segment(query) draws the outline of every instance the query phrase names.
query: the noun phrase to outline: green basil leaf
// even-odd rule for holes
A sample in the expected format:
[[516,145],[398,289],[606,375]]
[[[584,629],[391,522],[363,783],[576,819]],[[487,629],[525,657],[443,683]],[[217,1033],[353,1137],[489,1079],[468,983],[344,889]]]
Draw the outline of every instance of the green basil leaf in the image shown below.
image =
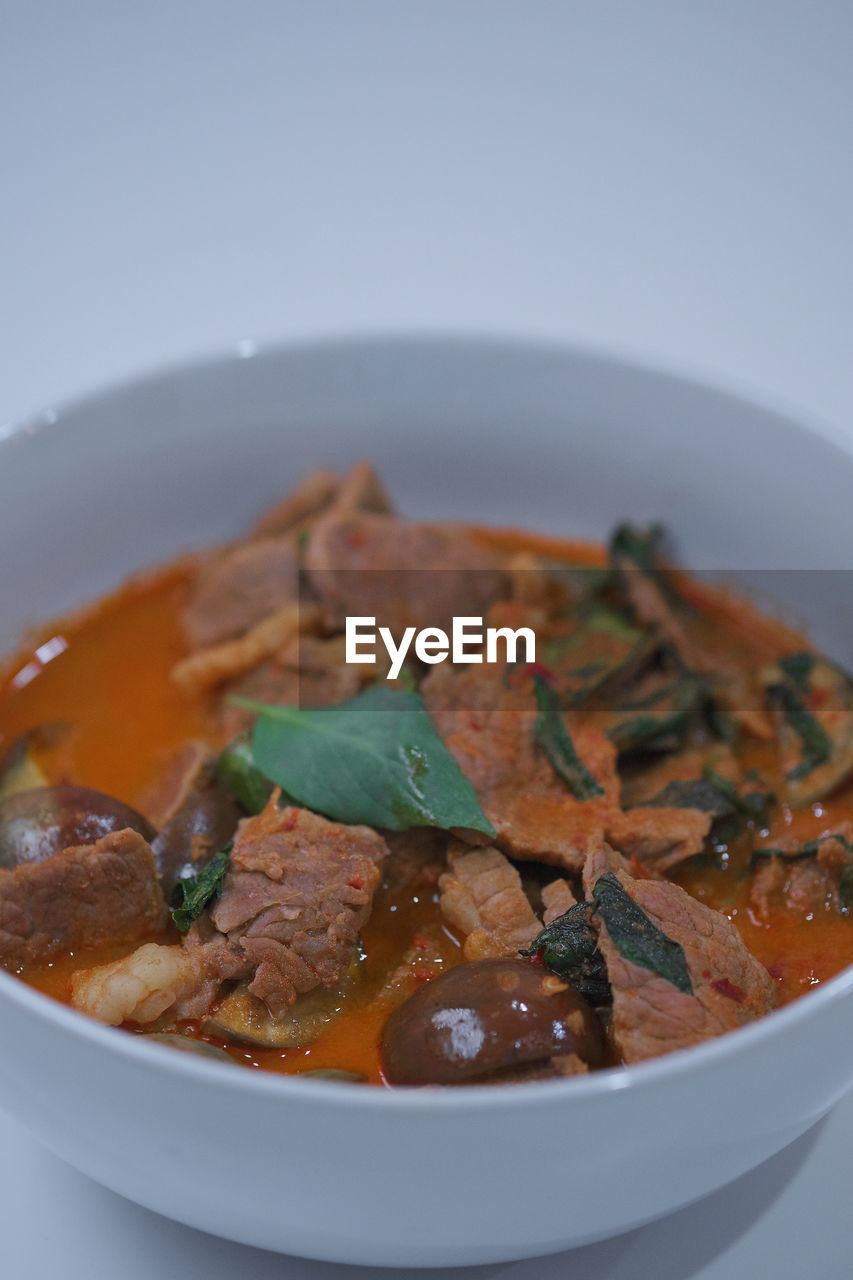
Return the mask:
[[297,803],[337,821],[402,831],[415,826],[475,829],[493,837],[494,829],[483,813],[473,787],[441,739],[418,693],[375,685],[346,702],[325,708],[302,709],[290,706],[275,706],[235,697],[232,703],[258,714],[251,742],[255,766]]
[[793,682],[802,693],[808,694],[810,690],[810,677],[817,661],[817,655],[807,651],[789,655],[779,658],[778,665],[789,679]]
[[762,846],[752,851],[750,855],[750,868],[754,868],[762,861],[775,857],[779,857],[786,861],[791,862],[809,858],[815,856],[816,850],[805,845],[792,850],[784,850],[780,848],[768,846]]
[[638,750],[668,752],[681,746],[697,716],[709,703],[708,683],[700,676],[688,672],[678,676],[667,686],[661,687],[641,702],[624,702],[616,721],[605,731],[621,755]]
[[689,808],[711,813],[721,816],[733,813],[736,809],[728,797],[712,781],[704,777],[696,780],[677,780],[671,781],[653,797],[632,807],[643,807],[685,809]]
[[853,843],[841,834],[830,833],[817,839],[803,844],[792,850],[785,850],[768,846],[763,846],[753,850],[750,859],[750,866],[754,868],[760,861],[773,857],[779,857],[788,861],[795,861],[816,856],[822,844],[831,841],[839,842],[850,859],[853,867]]
[[686,994],[693,994],[693,988],[683,949],[656,926],[629,895],[613,872],[609,872],[597,881],[593,889],[593,897],[612,942],[623,958],[654,973],[668,981]]
[[598,946],[597,934],[590,921],[592,908],[590,903],[577,903],[546,926],[527,948],[520,951],[522,956],[534,956],[540,953],[544,965],[572,987],[593,1006],[608,1005],[612,998],[605,962]]
[[627,524],[622,524],[615,529],[608,546],[608,556],[610,571],[610,584],[616,588],[618,594],[630,600],[632,594],[629,574],[640,573],[650,580],[660,593],[663,601],[672,606],[684,607],[684,603],[674,587],[660,554],[661,544],[665,541],[666,533],[662,525],[655,524],[643,529]]
[[853,906],[853,861],[843,867],[840,873],[838,886],[839,900],[841,906],[847,914]]
[[557,695],[541,675],[534,674],[534,688],[538,711],[534,728],[535,733],[557,775],[566,783],[574,797],[581,802],[606,794],[602,788],[577,754],[561,714]]
[[213,898],[218,898],[221,894],[229,862],[233,842],[229,842],[227,846],[217,853],[203,869],[195,876],[184,878],[177,883],[183,897],[181,903],[172,913],[172,919],[180,931],[186,932]]
[[775,803],[775,796],[771,792],[754,791],[741,793],[733,783],[710,768],[706,768],[700,780],[672,780],[657,794],[637,807],[675,808],[680,809],[691,808],[716,815],[709,834],[711,843],[717,845],[728,844],[744,831],[749,823],[762,830],[769,825],[768,809]]
[[770,685],[767,689],[768,698],[779,706],[786,722],[802,741],[801,761],[788,772],[788,780],[797,781],[808,776],[813,770],[829,761],[832,754],[832,741],[824,729],[789,685],[780,682]]

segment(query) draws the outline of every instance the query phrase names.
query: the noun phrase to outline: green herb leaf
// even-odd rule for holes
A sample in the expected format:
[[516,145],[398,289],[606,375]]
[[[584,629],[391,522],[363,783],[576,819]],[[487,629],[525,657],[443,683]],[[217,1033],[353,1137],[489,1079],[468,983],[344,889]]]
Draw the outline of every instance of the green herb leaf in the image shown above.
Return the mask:
[[832,753],[832,741],[822,726],[808,710],[800,698],[788,684],[780,682],[769,685],[767,689],[768,698],[778,705],[786,722],[802,742],[801,761],[788,772],[788,780],[795,781],[803,779],[819,766],[829,761]]
[[853,866],[853,843],[841,834],[827,834],[827,835],[803,844],[792,850],[785,850],[768,846],[763,846],[753,850],[750,859],[750,866],[754,868],[760,861],[773,857],[779,857],[790,862],[816,856],[822,844],[832,841],[838,842],[850,857]]
[[690,727],[699,712],[707,707],[710,696],[707,683],[701,676],[686,672],[642,701],[625,702],[617,720],[605,731],[621,755],[637,750],[670,751],[681,746]]
[[794,753],[800,760],[787,773],[786,796],[795,807],[806,807],[842,785],[853,773],[853,681],[845,670],[818,653],[802,652],[782,657],[775,666],[764,672],[764,680],[769,703],[775,711],[781,755],[787,762]]
[[809,858],[815,856],[816,849],[811,849],[806,846],[799,847],[793,850],[784,850],[780,848],[768,846],[761,846],[750,853],[750,868],[754,868],[762,861],[775,857],[779,857],[786,861],[791,862]]
[[612,941],[623,958],[654,973],[668,981],[686,994],[693,994],[693,988],[683,949],[656,926],[629,895],[613,872],[609,872],[598,880],[593,889],[593,897]]
[[775,796],[771,792],[754,791],[741,793],[733,783],[710,768],[706,768],[701,779],[671,781],[654,797],[634,807],[691,808],[716,815],[710,833],[711,842],[717,845],[730,843],[751,823],[761,830],[769,825],[768,809],[775,803]]
[[653,582],[661,597],[667,604],[684,606],[665,568],[659,553],[665,534],[664,527],[656,523],[644,530],[629,524],[621,524],[612,534],[609,544],[610,581],[619,594],[626,595],[629,601],[632,595],[630,573],[640,573]]
[[844,911],[848,913],[853,905],[853,860],[841,869],[838,886],[839,902]]
[[172,913],[172,919],[180,931],[186,932],[213,898],[218,898],[221,894],[229,862],[233,842],[229,842],[222,850],[215,854],[208,864],[195,876],[185,878],[177,883],[183,897],[181,903]]
[[529,948],[519,951],[522,956],[534,956],[540,953],[545,966],[570,985],[593,1006],[608,1005],[612,998],[605,962],[598,947],[597,933],[589,920],[593,909],[589,903],[577,903],[566,912],[552,921],[533,941]]
[[810,689],[810,677],[817,660],[816,654],[807,651],[785,656],[779,659],[778,665],[802,693],[808,693]]
[[631,561],[638,569],[654,574],[660,571],[658,551],[664,536],[663,526],[655,524],[643,529],[627,523],[618,525],[611,536],[609,544],[609,560],[612,567],[617,567],[625,560]]
[[653,797],[633,807],[644,807],[685,809],[690,808],[719,815],[732,813],[735,809],[728,796],[717,787],[713,781],[703,777],[703,779],[670,781],[664,788]]
[[221,752],[217,762],[217,775],[220,782],[249,814],[257,814],[266,806],[274,785],[258,767],[255,761],[248,732],[238,736]]
[[305,709],[270,705],[234,697],[231,702],[258,714],[252,737],[252,753],[256,768],[297,802],[336,821],[402,830],[417,826],[474,829],[493,836],[495,831],[483,813],[472,786],[440,738],[419,694],[376,684],[350,700],[330,707]]
[[541,675],[534,674],[534,688],[538,709],[534,730],[555,772],[567,785],[575,798],[582,802],[605,794],[604,790],[578,756],[561,715],[557,695]]
[[750,865],[753,869],[766,859],[777,857],[790,862],[816,857],[822,845],[829,842],[835,842],[841,845],[848,860],[840,869],[838,884],[838,895],[839,903],[844,913],[848,915],[853,904],[853,843],[840,833],[831,833],[804,844],[793,850],[786,850],[765,846],[753,850],[750,859]]

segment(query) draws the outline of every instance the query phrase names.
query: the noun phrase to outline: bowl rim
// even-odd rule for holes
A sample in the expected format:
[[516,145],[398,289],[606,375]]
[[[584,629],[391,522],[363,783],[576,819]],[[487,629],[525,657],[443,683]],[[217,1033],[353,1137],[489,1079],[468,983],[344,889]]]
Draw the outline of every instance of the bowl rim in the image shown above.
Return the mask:
[[[69,1035],[138,1065],[239,1093],[371,1111],[377,1108],[402,1112],[527,1109],[543,1104],[588,1100],[628,1090],[635,1093],[665,1083],[671,1078],[701,1073],[738,1052],[785,1034],[853,992],[853,963],[812,990],[750,1024],[704,1042],[626,1067],[618,1066],[567,1079],[488,1085],[389,1087],[320,1080],[266,1070],[242,1068],[147,1041],[145,1036],[103,1024],[28,985],[20,978],[0,967],[0,1006],[7,1001],[33,1017]],[[196,377],[257,358],[269,360],[383,348],[471,351],[568,357],[673,383],[691,392],[714,395],[771,416],[787,429],[817,437],[850,460],[853,455],[853,436],[790,405],[773,403],[772,397],[706,375],[672,371],[654,362],[594,344],[525,335],[445,329],[369,330],[282,341],[243,340],[209,352],[156,365],[111,380],[28,415],[0,425],[0,448],[62,428],[68,415],[82,413],[100,401],[188,375]]]
[[853,964],[788,1004],[747,1025],[695,1045],[627,1066],[616,1066],[566,1079],[496,1084],[461,1084],[448,1089],[437,1086],[389,1086],[308,1078],[302,1073],[289,1074],[223,1062],[147,1041],[146,1036],[101,1023],[26,984],[21,978],[0,969],[0,1007],[8,1000],[33,1017],[104,1051],[142,1066],[227,1089],[231,1093],[353,1107],[411,1112],[469,1109],[506,1111],[507,1107],[524,1110],[541,1103],[583,1101],[628,1091],[636,1093],[661,1085],[673,1078],[701,1074],[739,1052],[775,1039],[818,1016],[819,1012],[853,993]]
[[43,433],[61,425],[70,414],[76,414],[106,398],[167,382],[179,376],[197,376],[230,366],[284,358],[396,348],[402,351],[426,348],[436,353],[467,348],[472,352],[573,358],[590,364],[669,382],[686,389],[726,399],[774,418],[780,426],[817,437],[849,458],[853,450],[853,434],[835,423],[762,387],[706,369],[691,366],[672,369],[646,354],[597,342],[558,338],[551,334],[517,334],[510,330],[488,330],[430,326],[414,326],[398,329],[337,330],[284,340],[244,338],[187,355],[148,364],[59,398],[30,412],[0,422],[0,446]]

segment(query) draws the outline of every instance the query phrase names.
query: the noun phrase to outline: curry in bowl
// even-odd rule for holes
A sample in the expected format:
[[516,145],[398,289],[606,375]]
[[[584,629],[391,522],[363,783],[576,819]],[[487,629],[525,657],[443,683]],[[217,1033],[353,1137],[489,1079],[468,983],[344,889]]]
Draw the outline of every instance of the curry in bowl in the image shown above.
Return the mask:
[[[395,514],[372,468],[362,463],[344,477],[316,471],[239,542],[158,570],[40,635],[5,668],[0,691],[0,963],[36,987],[105,1023],[246,1067],[398,1085],[482,1084],[576,1075],[686,1048],[757,1019],[853,961],[853,686],[847,674],[783,624],[728,593],[673,568],[660,552],[660,531],[619,527],[605,548],[491,528],[408,522]],[[353,621],[377,642],[370,661],[352,649]],[[448,640],[460,618],[468,629],[460,649]]]

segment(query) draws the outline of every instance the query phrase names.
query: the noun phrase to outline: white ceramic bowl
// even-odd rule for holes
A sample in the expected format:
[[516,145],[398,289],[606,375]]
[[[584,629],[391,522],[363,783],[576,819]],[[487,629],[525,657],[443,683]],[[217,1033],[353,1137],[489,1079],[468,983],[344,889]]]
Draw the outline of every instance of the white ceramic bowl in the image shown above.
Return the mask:
[[[81,603],[140,567],[239,531],[312,465],[372,457],[404,511],[536,527],[557,533],[600,535],[619,517],[666,519],[691,566],[731,569],[847,568],[853,457],[836,444],[775,414],[701,386],[578,352],[488,341],[415,339],[344,342],[222,358],[128,383],[24,425],[0,443],[0,643],[8,649],[25,625]],[[553,1251],[625,1230],[700,1197],[777,1152],[825,1113],[853,1081],[849,1026],[853,1008],[853,971],[847,971],[801,1001],[718,1041],[639,1066],[567,1081],[479,1089],[397,1092],[254,1073],[172,1052],[89,1021],[0,972],[0,1098],[46,1145],[89,1175],[133,1200],[185,1223],[254,1245],[324,1259],[375,1264],[439,1265],[496,1261]],[[813,574],[784,577],[794,608],[813,610],[842,633],[847,625],[837,599],[822,612]]]

